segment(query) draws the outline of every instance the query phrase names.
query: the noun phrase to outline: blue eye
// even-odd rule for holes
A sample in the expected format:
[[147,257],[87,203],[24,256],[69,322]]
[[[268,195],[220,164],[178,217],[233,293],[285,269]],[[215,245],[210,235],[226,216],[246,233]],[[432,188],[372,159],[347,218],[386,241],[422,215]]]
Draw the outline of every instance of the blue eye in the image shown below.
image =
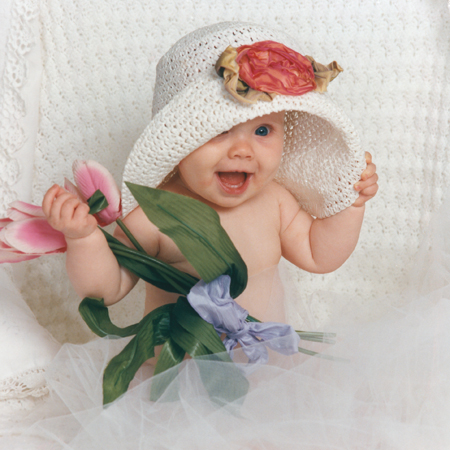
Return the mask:
[[261,136],[267,136],[269,133],[269,128],[266,126],[260,126],[255,132],[256,135]]

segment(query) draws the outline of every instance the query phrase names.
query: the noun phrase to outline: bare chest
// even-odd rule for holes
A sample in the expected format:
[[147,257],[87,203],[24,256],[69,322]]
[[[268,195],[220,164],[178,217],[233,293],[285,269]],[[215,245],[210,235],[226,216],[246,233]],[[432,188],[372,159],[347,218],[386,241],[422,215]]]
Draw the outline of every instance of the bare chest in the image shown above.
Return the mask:
[[[254,275],[278,264],[281,256],[281,249],[279,233],[279,212],[276,205],[257,203],[242,205],[236,208],[218,211],[222,226],[228,234],[247,266],[249,275]],[[189,264],[171,239],[164,235],[160,235],[160,252],[158,257],[179,269],[193,275],[197,275],[193,267]]]

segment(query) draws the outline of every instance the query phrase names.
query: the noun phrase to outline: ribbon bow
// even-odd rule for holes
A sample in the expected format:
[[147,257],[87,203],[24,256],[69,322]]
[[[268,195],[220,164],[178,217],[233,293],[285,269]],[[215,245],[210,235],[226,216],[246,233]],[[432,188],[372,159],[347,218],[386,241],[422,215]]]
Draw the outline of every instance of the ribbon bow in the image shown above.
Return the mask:
[[190,304],[205,321],[213,325],[216,331],[220,334],[225,333],[224,346],[232,357],[232,351],[239,342],[244,352],[249,359],[249,364],[264,364],[268,362],[268,353],[266,347],[286,355],[297,354],[300,337],[290,325],[274,322],[246,322],[248,312],[236,303],[230,295],[230,288],[231,278],[227,275],[221,275],[210,283],[206,283],[202,280],[192,287],[187,297]]

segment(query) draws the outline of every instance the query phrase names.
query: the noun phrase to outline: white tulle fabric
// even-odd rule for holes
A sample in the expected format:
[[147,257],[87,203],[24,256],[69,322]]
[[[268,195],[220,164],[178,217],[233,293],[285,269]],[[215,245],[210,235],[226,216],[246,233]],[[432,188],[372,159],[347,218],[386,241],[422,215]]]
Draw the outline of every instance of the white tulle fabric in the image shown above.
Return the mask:
[[[305,45],[305,51],[320,61],[338,60],[346,70],[330,87],[333,98],[349,116],[362,138],[363,148],[371,152],[378,167],[380,190],[375,200],[369,203],[359,244],[349,261],[334,274],[311,275],[288,266],[287,277],[297,283],[286,304],[289,322],[300,328],[323,329],[342,316],[350,323],[366,323],[396,309],[423,294],[425,305],[445,296],[448,261],[439,247],[445,240],[443,232],[431,253],[424,246],[418,256],[423,259],[411,273],[414,257],[425,234],[432,212],[438,209],[450,184],[449,118],[450,90],[448,67],[450,21],[447,2],[430,0],[335,1],[327,5],[311,0],[283,0],[261,1],[256,8],[253,0],[229,0],[225,2],[187,0],[180,4],[150,0],[132,2],[110,1],[12,0],[9,33],[0,89],[0,200],[2,210],[11,200],[32,198],[38,205],[49,185],[70,175],[74,158],[96,159],[110,170],[119,183],[127,155],[149,121],[156,62],[183,35],[200,27],[225,20],[250,21],[283,30]],[[23,263],[23,272],[17,284],[40,322],[61,342],[86,342],[93,337],[76,312],[79,301],[66,276],[63,257],[59,255]],[[142,315],[143,285],[112,309],[113,320],[122,325],[138,321]],[[436,410],[444,414],[445,390],[439,388],[439,379],[428,383],[443,395],[436,400]],[[417,325],[433,322],[431,311],[424,308],[404,317],[424,316]],[[403,384],[415,392],[415,381],[408,376]],[[405,338],[419,339],[417,327],[414,333],[405,329]],[[380,403],[386,404],[395,393],[387,390]],[[395,360],[383,360],[380,364],[395,368]],[[410,447],[429,448],[418,439]],[[440,344],[435,344],[433,352],[439,362]],[[389,336],[376,337],[381,344]]]
[[[6,442],[14,448],[16,435],[20,446],[25,442],[40,442],[45,449],[190,449],[241,449],[376,450],[423,449],[444,450],[450,447],[450,383],[450,329],[448,325],[450,318],[450,242],[447,231],[450,226],[450,202],[446,202],[441,214],[436,218],[411,274],[415,281],[402,295],[408,304],[402,308],[392,307],[384,317],[366,324],[352,322],[347,314],[335,318],[329,330],[339,333],[335,346],[300,344],[346,360],[333,361],[301,354],[290,357],[271,352],[269,363],[249,375],[250,391],[244,399],[220,406],[209,397],[205,389],[205,382],[213,396],[221,397],[234,387],[233,379],[224,377],[224,367],[216,361],[185,361],[176,369],[178,376],[158,402],[148,401],[152,380],[150,366],[140,371],[126,394],[108,407],[102,408],[102,372],[108,360],[125,346],[126,341],[100,339],[81,346],[65,344],[46,374],[51,398],[34,411],[20,424],[4,432]],[[245,364],[245,357],[237,350],[235,356],[240,364]],[[391,297],[390,304],[395,305],[399,299]]]

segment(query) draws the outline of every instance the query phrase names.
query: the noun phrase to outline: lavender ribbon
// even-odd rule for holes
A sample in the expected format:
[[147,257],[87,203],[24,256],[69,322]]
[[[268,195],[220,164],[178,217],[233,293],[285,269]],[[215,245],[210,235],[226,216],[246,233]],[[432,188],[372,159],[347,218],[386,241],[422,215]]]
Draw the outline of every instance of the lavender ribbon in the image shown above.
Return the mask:
[[230,295],[230,288],[231,278],[227,275],[222,275],[208,284],[201,280],[192,288],[187,296],[189,303],[204,320],[213,325],[219,335],[225,333],[224,345],[228,353],[232,356],[232,351],[239,341],[244,352],[249,359],[250,364],[258,363],[263,364],[268,363],[268,354],[266,346],[282,354],[289,355],[297,353],[300,338],[290,325],[274,322],[259,323],[255,322],[246,322],[248,312],[236,303]]

